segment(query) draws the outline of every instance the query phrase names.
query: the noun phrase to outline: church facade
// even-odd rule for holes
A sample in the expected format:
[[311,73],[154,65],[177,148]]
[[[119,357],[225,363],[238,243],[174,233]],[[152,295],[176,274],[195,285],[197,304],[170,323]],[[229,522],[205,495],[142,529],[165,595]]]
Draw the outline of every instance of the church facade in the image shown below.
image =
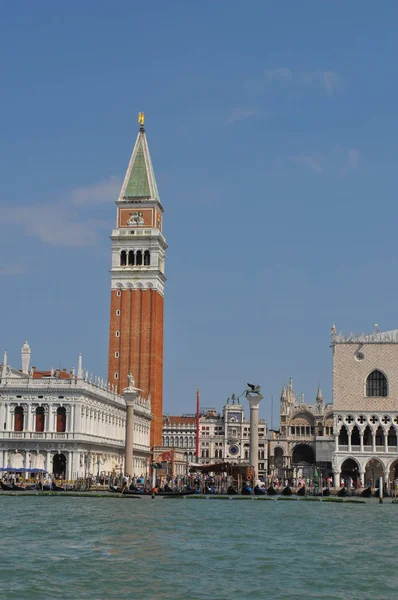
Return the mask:
[[375,484],[378,478],[382,477],[387,484],[398,479],[398,449],[397,444],[398,420],[398,330],[379,332],[377,327],[373,334],[351,335],[337,334],[333,326],[331,338],[333,357],[333,390],[335,446],[333,456],[333,465],[335,486],[346,485],[357,485],[360,478],[362,485]]
[[269,473],[275,477],[288,478],[304,477],[312,478],[316,468],[320,476],[325,480],[332,473],[333,429],[333,409],[332,404],[326,404],[320,386],[318,388],[315,404],[309,404],[305,402],[303,393],[299,398],[293,388],[293,383],[291,378],[288,387],[283,386],[280,401],[280,430],[270,432],[269,451]]
[[122,389],[127,386],[128,373],[132,372],[137,387],[141,389],[143,397],[150,399],[153,416],[151,431],[151,446],[162,444],[163,396],[163,362],[165,255],[167,246],[163,233],[163,207],[161,203],[144,128],[144,118],[141,112],[139,118],[140,127],[119,197],[116,202],[117,210],[116,226],[111,235],[112,248],[110,324],[108,370],[108,380]]

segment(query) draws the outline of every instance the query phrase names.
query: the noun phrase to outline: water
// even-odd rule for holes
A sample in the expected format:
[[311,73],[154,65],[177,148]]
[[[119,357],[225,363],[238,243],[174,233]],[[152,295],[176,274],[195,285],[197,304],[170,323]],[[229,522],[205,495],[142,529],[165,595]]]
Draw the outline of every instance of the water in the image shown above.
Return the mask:
[[389,599],[398,597],[398,506],[389,503],[364,505],[303,502],[176,499],[172,500],[45,497],[14,497],[0,496],[1,519],[0,599],[72,599],[109,600],[125,598],[191,600],[212,599],[217,600],[269,598],[273,600],[324,599]]

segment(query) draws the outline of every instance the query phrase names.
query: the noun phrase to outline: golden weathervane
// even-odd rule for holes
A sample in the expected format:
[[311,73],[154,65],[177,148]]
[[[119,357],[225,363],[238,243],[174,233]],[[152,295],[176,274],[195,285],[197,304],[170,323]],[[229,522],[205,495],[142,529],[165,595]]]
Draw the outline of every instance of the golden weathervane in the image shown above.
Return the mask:
[[144,112],[139,112],[138,115],[138,122],[142,127],[144,124],[144,119],[145,121]]

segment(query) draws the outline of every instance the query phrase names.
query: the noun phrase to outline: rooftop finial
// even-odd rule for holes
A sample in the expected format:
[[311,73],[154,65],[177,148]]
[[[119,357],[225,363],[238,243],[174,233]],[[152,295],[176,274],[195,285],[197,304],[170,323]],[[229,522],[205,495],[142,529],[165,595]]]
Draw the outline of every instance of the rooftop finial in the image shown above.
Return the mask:
[[25,375],[29,373],[29,367],[31,351],[27,341],[26,341],[24,345],[22,346],[21,351],[22,371]]
[[320,384],[319,383],[317,392],[316,401],[318,403],[323,403],[323,395]]
[[77,377],[78,379],[82,379],[83,377],[83,372],[82,359],[82,355],[83,354],[79,353],[78,362]]
[[8,368],[7,363],[7,353],[8,352],[4,351],[3,365],[2,372],[2,379],[6,377],[7,375]]
[[138,115],[138,122],[140,126],[140,129],[144,129],[144,127],[145,117],[144,112],[139,112]]

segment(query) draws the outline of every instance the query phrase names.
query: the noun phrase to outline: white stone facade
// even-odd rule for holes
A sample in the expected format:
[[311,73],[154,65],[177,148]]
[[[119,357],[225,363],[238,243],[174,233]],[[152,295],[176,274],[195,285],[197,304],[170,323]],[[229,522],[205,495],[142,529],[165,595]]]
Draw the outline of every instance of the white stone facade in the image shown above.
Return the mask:
[[333,454],[333,465],[335,485],[340,486],[342,479],[346,485],[352,481],[354,485],[360,477],[362,485],[375,484],[378,477],[382,476],[387,485],[398,478],[398,451],[397,444],[398,422],[398,330],[383,332],[376,331],[372,334],[359,336],[336,334],[333,327],[332,332],[333,364],[333,393],[335,450]]
[[[73,370],[69,373],[52,369],[47,372],[29,371],[23,346],[22,353],[23,370],[18,370],[8,367],[6,353],[1,370],[0,393],[0,467],[44,468],[50,474],[60,475],[67,480],[115,472],[119,474],[124,468],[126,405],[124,398],[116,393],[114,388],[99,378],[89,378],[88,373],[83,371],[80,356],[77,374]],[[150,448],[149,443],[151,416],[150,403],[139,398],[135,403],[134,416],[133,462],[136,474],[148,471]]]

